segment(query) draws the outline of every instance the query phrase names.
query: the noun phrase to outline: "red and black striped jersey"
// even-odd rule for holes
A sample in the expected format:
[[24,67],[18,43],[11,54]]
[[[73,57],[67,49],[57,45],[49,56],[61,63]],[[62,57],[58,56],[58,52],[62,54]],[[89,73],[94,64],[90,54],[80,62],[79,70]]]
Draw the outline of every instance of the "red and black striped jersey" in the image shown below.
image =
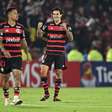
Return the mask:
[[[61,23],[57,25],[53,22],[49,22],[49,23],[43,25],[41,29],[43,30],[41,31],[44,31],[47,38],[47,49],[46,53],[52,55],[64,55],[65,54],[65,50],[64,47],[67,39],[66,35],[66,32],[63,26],[62,25],[63,22],[61,22]],[[71,27],[67,25],[67,27],[70,31],[71,29]]]
[[[11,57],[21,57],[21,40],[25,38],[24,28],[23,25],[22,25],[18,23],[16,23],[16,25],[12,27],[13,26],[11,26],[6,22],[2,23],[0,23],[0,42],[2,39],[2,44],[1,47],[2,45],[5,49],[5,50],[1,52],[4,52],[8,51],[11,55]],[[4,53],[2,53],[2,57],[4,57],[3,54]]]

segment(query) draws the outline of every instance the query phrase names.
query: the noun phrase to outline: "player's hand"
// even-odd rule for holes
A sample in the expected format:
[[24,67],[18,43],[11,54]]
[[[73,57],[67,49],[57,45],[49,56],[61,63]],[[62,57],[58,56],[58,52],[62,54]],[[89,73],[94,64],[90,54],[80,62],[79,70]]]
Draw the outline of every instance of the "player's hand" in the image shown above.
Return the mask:
[[40,29],[42,27],[43,23],[41,22],[38,23],[38,28]]
[[63,26],[66,31],[67,29],[67,24],[65,23],[60,24]]
[[6,58],[10,58],[11,56],[11,54],[9,52],[5,51],[3,53]]

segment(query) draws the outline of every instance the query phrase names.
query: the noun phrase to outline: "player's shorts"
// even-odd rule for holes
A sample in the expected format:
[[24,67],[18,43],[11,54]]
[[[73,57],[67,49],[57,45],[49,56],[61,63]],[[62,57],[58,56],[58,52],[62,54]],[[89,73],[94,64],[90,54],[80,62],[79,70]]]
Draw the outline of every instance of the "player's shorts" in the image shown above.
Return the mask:
[[56,69],[65,69],[66,67],[65,61],[66,63],[65,58],[65,56],[63,55],[45,55],[42,61],[42,64],[49,66],[50,69],[53,63],[55,68]]
[[16,57],[18,58],[1,58],[0,61],[0,73],[4,74],[8,74],[9,73],[13,71],[11,70],[17,69],[21,70],[22,66],[22,58],[20,57]]

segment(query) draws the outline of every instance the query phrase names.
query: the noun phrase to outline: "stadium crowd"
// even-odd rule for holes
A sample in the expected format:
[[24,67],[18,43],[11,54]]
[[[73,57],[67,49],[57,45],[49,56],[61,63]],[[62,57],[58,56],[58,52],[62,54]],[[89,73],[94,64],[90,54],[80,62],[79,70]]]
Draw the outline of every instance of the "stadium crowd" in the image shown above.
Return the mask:
[[[19,9],[20,13],[20,17],[19,22],[25,26],[26,36],[27,40],[30,50],[31,56],[32,54],[32,59],[37,59],[41,56],[42,52],[42,48],[45,46],[45,42],[44,42],[38,38],[37,31],[37,25],[39,21],[44,21],[48,20],[51,9],[55,7],[59,7],[63,9],[64,13],[64,20],[71,25],[74,35],[74,41],[70,43],[65,46],[67,51],[68,57],[68,59],[72,57],[73,57],[73,59],[69,59],[71,61],[75,60],[74,58],[77,54],[77,52],[78,52],[81,58],[79,59],[75,58],[80,61],[85,60],[93,60],[97,58],[98,59],[100,60],[95,60],[95,61],[99,61],[103,60],[112,61],[112,15],[111,17],[112,11],[112,0],[0,0],[1,1],[0,8],[0,22],[5,21],[5,9],[11,6],[15,6]],[[71,55],[74,53],[69,54],[72,50],[77,51],[76,54],[75,56]],[[89,55],[93,52],[91,51],[94,50],[93,54],[96,54],[93,57]],[[99,58],[95,57],[96,55],[98,51]],[[25,55],[23,50],[24,59],[25,61]]]

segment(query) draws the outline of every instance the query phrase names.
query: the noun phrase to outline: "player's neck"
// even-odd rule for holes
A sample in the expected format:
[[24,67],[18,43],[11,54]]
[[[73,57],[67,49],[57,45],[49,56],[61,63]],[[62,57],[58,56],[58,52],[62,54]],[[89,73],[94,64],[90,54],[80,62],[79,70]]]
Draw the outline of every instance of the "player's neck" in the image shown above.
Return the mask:
[[16,25],[16,21],[14,21],[10,19],[9,18],[8,23],[11,27],[12,25],[12,27]]
[[58,20],[53,22],[57,25],[61,23],[61,20]]

